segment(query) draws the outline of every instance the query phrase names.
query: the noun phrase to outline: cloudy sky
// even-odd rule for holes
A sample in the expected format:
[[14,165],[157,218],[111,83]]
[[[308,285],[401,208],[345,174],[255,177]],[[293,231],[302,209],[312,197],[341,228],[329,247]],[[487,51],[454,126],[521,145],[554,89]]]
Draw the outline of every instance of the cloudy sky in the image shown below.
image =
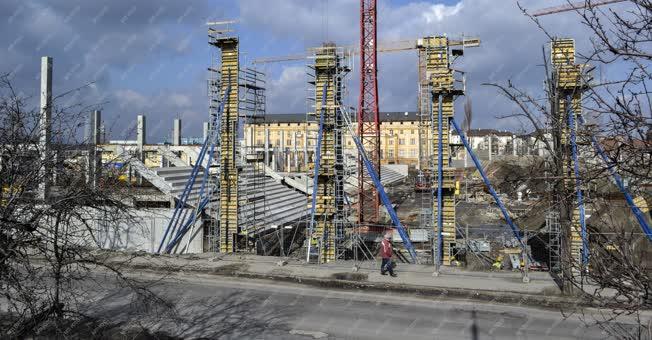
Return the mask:
[[[206,68],[210,63],[210,50],[207,41],[205,21],[237,19],[236,31],[241,40],[242,61],[248,63],[256,58],[298,54],[325,41],[333,41],[340,45],[356,45],[359,40],[359,0],[154,0],[150,1],[116,0],[1,0],[0,5],[0,73],[10,73],[16,87],[28,95],[38,95],[40,56],[54,57],[54,94],[59,94],[91,82],[92,86],[86,87],[65,99],[69,102],[101,105],[103,117],[113,139],[129,138],[137,115],[143,113],[148,117],[148,139],[159,142],[171,133],[173,118],[183,118],[183,135],[201,135],[201,123],[207,119]],[[513,0],[443,0],[437,1],[379,0],[379,40],[389,42],[445,33],[454,38],[463,35],[481,37],[482,47],[468,50],[456,67],[468,72],[468,93],[473,102],[474,114],[473,126],[507,129],[521,129],[519,122],[495,119],[515,109],[493,89],[480,84],[510,80],[535,93],[542,88],[541,49],[548,39],[529,19],[523,16]],[[408,111],[417,109],[417,51],[379,54],[379,91],[381,111]],[[268,114],[306,111],[305,62],[265,64],[262,68],[267,74],[267,96]],[[575,37],[580,49],[587,46],[582,29],[573,12],[544,18],[543,22],[554,35]],[[565,0],[522,0],[521,5],[533,9],[566,3]],[[356,105],[358,75],[352,74],[348,80],[348,105]]]

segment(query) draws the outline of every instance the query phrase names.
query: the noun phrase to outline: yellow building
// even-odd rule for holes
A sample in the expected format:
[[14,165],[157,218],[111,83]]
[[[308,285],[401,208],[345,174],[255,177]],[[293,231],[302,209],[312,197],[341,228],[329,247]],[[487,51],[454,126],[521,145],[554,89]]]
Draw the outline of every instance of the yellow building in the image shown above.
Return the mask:
[[[245,124],[245,146],[249,148],[253,147],[257,150],[263,150],[267,142],[268,151],[277,153],[282,160],[276,160],[285,168],[292,171],[300,171],[311,165],[304,160],[311,161],[316,143],[318,123],[314,122],[306,123],[306,114],[298,113],[296,114],[267,114],[264,120]],[[381,164],[403,164],[416,165],[418,161],[419,150],[418,119],[416,112],[386,112],[381,114]],[[352,156],[356,155],[356,147],[349,133],[345,130],[344,137],[345,154]]]

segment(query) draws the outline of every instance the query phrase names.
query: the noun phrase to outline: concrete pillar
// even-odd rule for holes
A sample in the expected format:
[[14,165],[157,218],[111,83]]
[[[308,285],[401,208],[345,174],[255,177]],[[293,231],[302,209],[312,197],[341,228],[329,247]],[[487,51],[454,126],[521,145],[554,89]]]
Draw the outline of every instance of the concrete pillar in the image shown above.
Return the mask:
[[181,119],[174,119],[173,126],[172,146],[173,145],[177,146],[181,145]]
[[512,154],[513,156],[517,156],[518,155],[517,150],[517,140],[516,135],[512,135]]
[[89,134],[87,142],[89,147],[88,150],[88,167],[87,182],[92,188],[96,188],[98,184],[101,171],[101,154],[98,150],[97,145],[101,144],[101,111],[96,110],[91,113],[89,121]]
[[286,158],[285,135],[285,131],[281,129],[280,134],[280,150],[279,157],[281,161],[280,160],[281,171],[287,171],[286,168]]
[[[144,146],[146,143],[146,119],[144,115],[138,115],[137,120],[137,135],[138,157],[144,164],[145,160]],[[137,175],[137,182],[140,186],[142,183],[142,177]]]
[[489,139],[488,154],[488,160],[491,161],[492,159],[492,152],[493,136],[491,135],[489,135]]
[[308,169],[308,132],[307,129],[304,133],[303,144],[303,150],[304,162],[303,169],[306,170]]
[[206,140],[208,138],[209,132],[209,122],[204,122],[203,125],[203,140]]
[[142,147],[146,144],[146,119],[144,115],[138,115],[137,118],[137,144],[140,150],[142,151]]
[[297,137],[297,131],[293,132],[293,141],[292,139],[293,147],[294,167],[295,167],[294,171],[299,171],[299,161],[298,156]]
[[264,162],[266,166],[269,166],[270,165],[269,160],[270,160],[269,149],[270,138],[269,133],[270,133],[268,128],[266,127],[265,126],[264,137]]
[[50,155],[51,143],[51,124],[52,102],[52,58],[46,56],[41,58],[41,76],[40,99],[39,141],[41,161],[40,173],[41,179],[38,192],[39,199],[46,201],[49,198],[51,181],[51,159]]

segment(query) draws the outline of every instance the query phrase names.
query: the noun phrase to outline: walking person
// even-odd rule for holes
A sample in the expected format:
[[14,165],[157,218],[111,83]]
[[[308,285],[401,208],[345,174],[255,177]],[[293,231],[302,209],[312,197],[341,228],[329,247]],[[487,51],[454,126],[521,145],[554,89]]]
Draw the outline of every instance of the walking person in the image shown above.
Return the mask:
[[381,244],[380,254],[382,259],[381,268],[381,275],[387,275],[387,271],[393,277],[398,276],[393,272],[392,255],[392,246],[391,242],[392,232],[388,230],[385,234]]

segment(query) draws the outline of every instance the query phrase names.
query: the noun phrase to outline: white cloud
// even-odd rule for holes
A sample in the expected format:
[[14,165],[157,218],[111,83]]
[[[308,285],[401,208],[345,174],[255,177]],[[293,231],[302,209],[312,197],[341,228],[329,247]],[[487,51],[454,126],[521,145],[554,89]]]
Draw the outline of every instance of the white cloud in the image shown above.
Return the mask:
[[121,109],[140,110],[150,107],[150,98],[136,91],[129,89],[120,89],[115,91],[114,96],[116,102]]
[[[542,62],[542,46],[547,43],[548,38],[538,27],[522,14],[514,1],[478,0],[461,0],[450,5],[434,4],[430,1],[416,1],[399,5],[390,0],[379,0],[378,39],[385,42],[417,38],[430,35],[446,34],[451,37],[469,36],[478,37],[482,40],[481,48],[465,49],[465,55],[455,62],[455,67],[468,73],[467,89],[474,103],[475,113],[474,127],[509,126],[507,121],[497,122],[495,117],[511,113],[514,109],[513,105],[501,96],[492,88],[484,87],[482,83],[505,82],[510,78],[525,89],[539,91],[544,77],[543,69],[539,66]],[[241,15],[247,23],[277,39],[302,42],[315,46],[321,42],[325,34],[323,15],[325,11],[316,1],[289,1],[271,0],[269,7],[260,5],[258,1],[246,0],[240,2]],[[382,111],[396,111],[415,110],[417,106],[417,51],[396,54],[388,53],[379,55],[379,102]],[[331,14],[327,28],[329,39],[341,45],[357,44],[359,37],[358,10],[359,2],[351,0],[328,1]],[[295,98],[305,98],[306,84],[289,80],[290,72],[287,67],[276,79],[268,84],[268,111],[272,113],[294,111],[301,107]],[[543,22],[552,34],[563,36],[574,34],[580,49],[588,45],[581,25],[573,14],[546,17]],[[357,106],[358,74],[349,77],[349,105]],[[525,7],[535,9],[546,5],[540,1],[525,0],[521,2]],[[293,54],[296,50],[285,54]]]
[[463,3],[459,1],[459,3],[452,7],[441,4],[430,5],[430,10],[422,13],[423,17],[427,23],[431,23],[435,21],[441,21],[447,17],[456,15],[463,7]]
[[277,79],[273,79],[267,85],[267,90],[266,97],[268,98],[267,107],[267,113],[290,113],[305,112],[306,108],[306,93],[307,91],[306,66],[285,66]]

